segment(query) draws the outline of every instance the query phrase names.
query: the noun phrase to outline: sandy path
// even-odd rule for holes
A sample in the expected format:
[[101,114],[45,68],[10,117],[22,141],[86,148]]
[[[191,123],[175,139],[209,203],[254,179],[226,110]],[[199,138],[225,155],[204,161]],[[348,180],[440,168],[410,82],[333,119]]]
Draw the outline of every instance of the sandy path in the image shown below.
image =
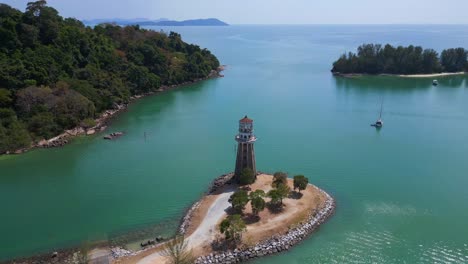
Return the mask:
[[[229,198],[233,193],[233,190],[219,194],[217,198],[213,203],[208,210],[206,215],[203,220],[193,234],[189,236],[186,240],[190,248],[194,249],[200,246],[213,240],[216,230],[217,223],[226,216],[225,209],[230,207]],[[149,264],[164,263],[164,258],[161,254],[161,252],[156,252],[152,254],[145,257],[137,262],[139,264]]]
[[205,217],[194,233],[187,238],[188,244],[193,248],[194,248],[206,242],[212,241],[215,233],[216,233],[217,223],[228,214],[224,210],[230,207],[229,198],[235,191],[229,191],[219,194],[214,203],[211,205]]

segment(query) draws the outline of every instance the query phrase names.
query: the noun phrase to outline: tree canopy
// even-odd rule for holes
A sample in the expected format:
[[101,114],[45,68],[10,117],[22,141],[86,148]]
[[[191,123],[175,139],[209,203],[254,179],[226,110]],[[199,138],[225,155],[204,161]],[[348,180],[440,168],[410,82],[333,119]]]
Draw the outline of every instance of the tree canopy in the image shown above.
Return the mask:
[[287,173],[283,172],[275,172],[273,176],[273,179],[272,186],[276,188],[278,185],[283,184],[283,185],[287,184],[287,177],[288,177]]
[[56,9],[47,5],[45,0],[28,3],[24,13],[5,4],[0,4],[0,115],[2,115],[0,126],[0,153],[31,145],[31,141],[54,136],[65,130],[78,125],[83,120],[96,117],[102,111],[113,108],[117,104],[127,103],[132,95],[140,94],[157,90],[162,85],[174,85],[205,77],[219,66],[219,61],[211,52],[196,45],[185,43],[177,32],[157,32],[134,26],[121,27],[113,24],[102,24],[92,28],[75,19],[61,17]]
[[300,193],[300,191],[305,190],[308,184],[309,183],[308,178],[303,175],[297,175],[293,177],[293,181],[294,189],[298,189]]
[[274,205],[282,205],[283,203],[283,199],[287,198],[290,192],[290,187],[285,184],[281,184],[283,183],[279,184],[273,189],[271,190],[267,193],[267,195],[270,199],[271,197],[270,203]]
[[245,190],[238,190],[230,196],[229,201],[230,202],[233,209],[239,213],[242,213],[245,208],[245,207],[249,201],[249,196],[247,191]]
[[240,177],[239,178],[239,183],[242,185],[248,185],[254,183],[256,179],[256,176],[254,172],[251,168],[244,168],[241,173]]
[[332,72],[344,74],[354,73],[375,74],[425,74],[445,72],[459,72],[468,70],[467,56],[468,51],[463,48],[449,49],[442,51],[441,56],[433,49],[424,49],[419,46],[415,46],[411,45],[406,47],[402,46],[395,47],[389,44],[383,46],[379,44],[364,44],[359,46],[356,53],[349,52],[348,54],[344,54],[336,61],[333,64]]
[[246,225],[244,221],[242,219],[240,215],[236,214],[237,215],[231,215],[229,216],[221,222],[219,228],[220,228],[220,232],[226,236],[224,237],[228,240],[239,241],[242,237],[242,233],[246,231]]

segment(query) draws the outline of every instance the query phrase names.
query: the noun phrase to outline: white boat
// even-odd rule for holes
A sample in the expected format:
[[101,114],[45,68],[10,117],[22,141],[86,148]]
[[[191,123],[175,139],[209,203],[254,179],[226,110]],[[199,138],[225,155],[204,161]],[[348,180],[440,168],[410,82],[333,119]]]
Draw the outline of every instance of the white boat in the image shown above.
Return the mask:
[[432,84],[435,86],[439,85],[438,84],[438,80],[433,80]]

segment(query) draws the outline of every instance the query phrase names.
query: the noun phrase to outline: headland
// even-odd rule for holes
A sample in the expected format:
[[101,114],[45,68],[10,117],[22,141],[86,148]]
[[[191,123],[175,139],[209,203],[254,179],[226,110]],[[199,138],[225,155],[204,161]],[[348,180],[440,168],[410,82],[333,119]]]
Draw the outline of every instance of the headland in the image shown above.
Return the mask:
[[[236,263],[288,250],[293,246],[305,239],[332,215],[335,209],[335,201],[329,194],[310,183],[301,193],[291,193],[283,202],[283,206],[278,210],[268,208],[259,213],[258,217],[254,217],[251,204],[247,205],[242,217],[246,224],[246,230],[239,242],[234,245],[225,244],[223,236],[218,227],[226,217],[233,214],[231,205],[229,201],[230,196],[240,189],[248,189],[250,193],[261,190],[267,193],[273,189],[272,184],[274,177],[268,174],[260,173],[253,184],[246,186],[240,186],[231,181],[234,174],[230,173],[219,177],[225,183],[214,188],[191,207],[184,218],[179,231],[180,235],[184,235],[187,243],[192,251],[196,263]],[[126,252],[120,256],[113,254],[116,258],[113,262],[126,264],[135,263],[143,264],[158,263],[169,263],[169,259],[164,254],[164,243],[138,252]],[[294,184],[292,179],[287,179],[287,185],[292,189]],[[114,253],[119,250],[113,248]]]

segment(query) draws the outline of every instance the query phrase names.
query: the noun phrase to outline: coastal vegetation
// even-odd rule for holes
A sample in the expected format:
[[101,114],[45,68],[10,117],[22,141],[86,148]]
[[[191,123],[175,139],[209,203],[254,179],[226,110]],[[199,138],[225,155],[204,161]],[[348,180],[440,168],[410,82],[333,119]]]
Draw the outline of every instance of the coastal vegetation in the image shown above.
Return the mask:
[[468,64],[467,59],[468,55],[468,51],[463,48],[454,48],[443,50],[440,55],[434,49],[424,49],[419,46],[415,46],[411,45],[406,47],[402,46],[395,47],[389,44],[383,46],[379,44],[364,44],[359,46],[356,53],[351,52],[344,54],[336,61],[333,64],[332,72],[338,74],[397,74],[401,75],[418,74],[428,74],[446,72],[452,73],[457,72],[468,71]]
[[275,172],[273,176],[273,177],[272,187],[275,187],[275,189],[278,185],[283,184],[283,185],[287,183],[287,173],[281,172]]
[[167,242],[161,254],[168,258],[169,264],[190,264],[194,262],[195,258],[191,249],[189,249],[189,245],[184,236],[176,236],[175,238]]
[[255,183],[255,174],[253,170],[249,168],[244,168],[241,173],[240,177],[239,178],[239,182],[241,185],[245,185],[252,184],[254,181]]
[[283,199],[287,198],[289,196],[290,192],[290,187],[286,184],[280,183],[282,184],[277,184],[274,189],[270,190],[267,194],[268,197],[271,198],[270,202],[270,206],[271,205],[275,207],[279,207],[283,205]]
[[266,202],[265,202],[264,198],[266,195],[264,191],[262,190],[256,190],[252,192],[249,195],[250,203],[251,201],[252,212],[255,217],[258,217],[259,213],[265,209]]
[[229,201],[231,203],[231,207],[237,212],[235,213],[242,213],[245,208],[245,207],[249,201],[249,196],[247,191],[245,190],[238,190],[230,196]]
[[239,214],[234,214],[236,215],[231,215],[224,219],[221,223],[219,228],[221,233],[224,234],[226,240],[234,241],[237,242],[241,240],[242,236],[242,235],[246,230],[246,225],[244,221]]
[[185,43],[179,34],[174,32],[166,33],[143,29],[138,26],[121,27],[113,24],[102,24],[93,28],[84,26],[82,22],[72,18],[62,18],[57,10],[47,5],[45,0],[28,3],[24,13],[5,4],[0,4],[0,154],[29,146],[34,142],[52,137],[79,125],[92,126],[93,121],[101,112],[129,102],[131,96],[156,91],[162,86],[175,85],[204,78],[219,67],[219,61],[211,52],[196,45]]
[[[296,204],[295,200],[304,199],[302,192],[307,189],[309,184],[308,178],[303,175],[296,175],[293,179],[289,179],[287,173],[283,172],[277,172],[270,176],[261,175],[259,179],[246,186],[240,185],[236,191],[232,193],[228,200],[230,207],[227,211],[228,215],[219,225],[220,233],[224,235],[224,240],[220,241],[216,241],[214,248],[233,248],[241,242],[242,238],[242,233],[247,232],[248,235],[252,235],[252,231],[248,231],[246,227],[255,226],[259,226],[269,222],[273,215],[281,215],[284,217],[291,213],[291,204]],[[306,215],[300,214],[290,222],[303,219]],[[320,204],[320,197],[316,196],[313,200],[314,204]],[[311,189],[308,189],[307,198],[310,202],[310,193]],[[299,191],[299,192],[291,192],[292,186]],[[269,208],[267,212],[263,212],[265,208]]]
[[294,190],[298,189],[299,191],[300,192],[306,189],[307,186],[309,182],[307,178],[303,175],[297,175],[293,177]]

